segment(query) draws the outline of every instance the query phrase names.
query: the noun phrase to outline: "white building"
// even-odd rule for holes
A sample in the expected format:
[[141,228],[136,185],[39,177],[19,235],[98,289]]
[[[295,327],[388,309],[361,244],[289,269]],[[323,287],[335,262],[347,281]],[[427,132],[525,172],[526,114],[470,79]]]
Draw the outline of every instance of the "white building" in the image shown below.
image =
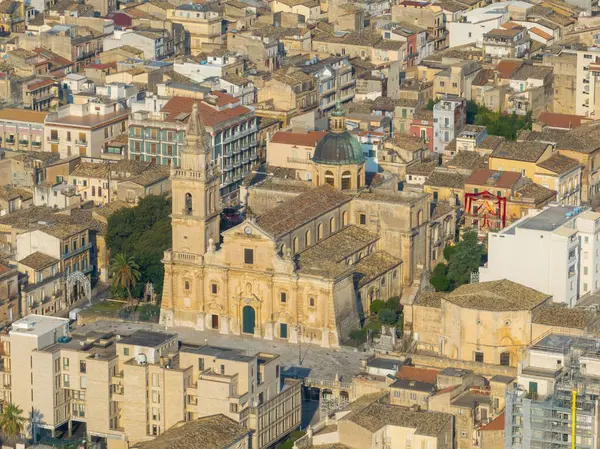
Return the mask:
[[585,211],[581,207],[552,205],[542,210],[521,219],[499,232],[489,232],[488,237],[488,264],[479,270],[479,278],[481,282],[504,279],[508,279],[553,296],[555,302],[565,303],[572,308],[580,296],[600,290],[600,213]]
[[[173,68],[175,72],[185,76],[197,82],[202,82],[206,79],[212,77],[222,77],[229,73],[229,69],[240,64],[240,58],[231,54],[225,54],[218,56],[210,56],[198,63],[188,61],[179,63],[175,63]],[[240,76],[242,75],[241,71],[242,67],[240,67],[240,74],[237,69],[235,74]]]
[[446,145],[462,132],[466,124],[466,100],[460,97],[453,95],[446,95],[437,103],[434,106],[433,112],[434,124],[433,150],[439,154],[444,154]]
[[501,2],[492,4],[482,8],[478,8],[467,12],[462,16],[462,20],[447,23],[447,27],[449,34],[449,47],[454,47],[467,44],[474,44],[480,46],[483,42],[483,35],[507,22],[509,18],[508,6],[511,2]]
[[577,51],[576,88],[575,99],[575,114],[593,118],[597,118],[596,109],[596,105],[600,103],[597,98],[597,93],[595,88],[599,86],[600,76],[600,48],[592,47],[582,51]]

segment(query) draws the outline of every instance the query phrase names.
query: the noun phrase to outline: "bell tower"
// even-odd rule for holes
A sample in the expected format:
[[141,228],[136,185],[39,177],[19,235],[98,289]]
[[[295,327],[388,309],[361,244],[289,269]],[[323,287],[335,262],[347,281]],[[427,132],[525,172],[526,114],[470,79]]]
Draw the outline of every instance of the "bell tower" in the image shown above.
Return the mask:
[[218,166],[212,162],[212,151],[211,138],[207,132],[201,120],[198,103],[194,101],[186,132],[184,147],[181,156],[181,165],[171,170],[172,194],[172,251],[204,255],[209,245],[209,239],[213,239],[214,243],[219,243],[220,199],[219,185],[220,177]]

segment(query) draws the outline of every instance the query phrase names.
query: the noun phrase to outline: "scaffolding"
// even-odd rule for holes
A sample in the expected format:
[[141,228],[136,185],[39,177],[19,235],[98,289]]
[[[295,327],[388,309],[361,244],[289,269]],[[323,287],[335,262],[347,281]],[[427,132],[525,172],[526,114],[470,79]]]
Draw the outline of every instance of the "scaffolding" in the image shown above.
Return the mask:
[[584,348],[575,344],[565,350],[565,366],[557,374],[553,393],[542,399],[538,399],[535,394],[519,389],[507,392],[505,431],[505,448],[526,449],[592,449],[596,447],[597,436],[593,430],[598,427],[598,399],[600,395],[600,379],[586,376],[585,367],[580,362],[581,356],[599,358],[600,354],[595,349],[593,354]]

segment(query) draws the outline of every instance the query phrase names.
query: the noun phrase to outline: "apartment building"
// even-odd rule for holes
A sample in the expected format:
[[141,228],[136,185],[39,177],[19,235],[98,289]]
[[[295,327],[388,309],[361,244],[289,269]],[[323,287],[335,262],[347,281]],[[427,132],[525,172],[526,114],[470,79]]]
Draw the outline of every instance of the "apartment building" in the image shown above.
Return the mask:
[[238,31],[234,30],[227,33],[227,50],[237,52],[243,55],[247,56],[249,62],[255,65],[257,71],[273,71],[279,69],[285,52],[283,44],[277,39],[255,35],[252,31]]
[[576,69],[574,73],[575,79],[575,97],[574,114],[589,117],[595,119],[597,116],[596,112],[600,107],[600,90],[597,92],[600,87],[600,49],[597,47],[589,47],[588,50],[576,51]]
[[190,46],[191,55],[195,55],[204,50],[218,48],[223,44],[224,29],[222,11],[218,8],[209,4],[183,4],[173,9],[169,9],[167,13],[170,21],[177,24],[181,24],[189,34]]
[[9,335],[3,337],[5,355],[5,384],[12,384],[15,390],[5,387],[5,391],[20,408],[39,410],[38,432],[54,433],[57,428],[70,429],[74,421],[85,423],[87,435],[105,442],[109,448],[119,448],[153,439],[181,421],[190,422],[220,413],[252,431],[252,448],[268,448],[300,425],[301,382],[282,382],[279,355],[263,353],[246,356],[244,351],[211,346],[180,345],[177,334],[137,330],[129,335],[115,335],[108,331],[82,331],[68,334],[68,320],[31,314],[15,323]]
[[244,61],[241,57],[237,56],[233,53],[220,51],[215,51],[198,62],[191,60],[179,62],[175,62],[173,66],[175,72],[183,75],[197,82],[202,82],[207,78],[212,77],[241,76],[244,72]]
[[447,96],[453,96],[465,98],[467,100],[471,100],[471,86],[475,78],[481,70],[481,64],[476,61],[459,61],[449,65],[441,71],[437,67],[437,71],[433,76],[433,96],[436,98]]
[[528,30],[525,27],[517,26],[510,29],[500,28],[493,29],[483,35],[483,54],[489,56],[494,59],[511,58],[523,58],[529,53],[529,49],[531,44]]
[[22,109],[6,108],[0,111],[0,144],[4,147],[10,149],[30,150],[39,151],[42,147],[44,131],[44,122],[47,115],[47,112],[27,111]]
[[92,237],[89,226],[75,223],[43,221],[36,229],[23,232],[17,235],[16,259],[24,276],[25,288],[22,296],[23,310],[42,314],[53,314],[64,309],[83,296],[85,287],[79,281],[71,292],[64,289],[64,277],[76,272],[81,272],[90,282],[95,275],[96,255],[95,241]]
[[543,210],[522,218],[499,232],[489,232],[488,237],[488,264],[479,270],[480,281],[508,279],[553,296],[555,302],[564,303],[572,307],[582,295],[600,290],[600,214],[590,211],[584,211],[582,207],[551,205]]
[[524,359],[519,363],[517,384],[518,388],[508,393],[506,398],[505,435],[505,449],[521,447],[546,448],[550,441],[558,447],[598,447],[599,439],[597,430],[600,424],[598,397],[600,390],[598,386],[597,377],[600,372],[600,358],[598,354],[599,340],[595,338],[578,337],[559,333],[550,333],[530,346]]
[[18,317],[19,309],[18,298],[19,300],[19,272],[16,267],[4,264],[0,264],[0,324],[7,325]]
[[352,66],[347,57],[331,56],[322,60],[316,58],[306,63],[302,62],[295,67],[302,72],[315,78],[320,112],[323,116],[334,107],[338,101],[343,103],[352,101],[355,95],[355,90],[356,80]]
[[44,150],[53,153],[59,153],[62,159],[77,155],[97,158],[101,158],[105,150],[106,144],[119,135],[126,131],[127,125],[128,113],[120,101],[97,97],[84,104],[68,104],[51,113],[46,117],[45,128]]
[[466,124],[466,101],[462,98],[455,96],[445,96],[443,99],[434,105],[433,114],[433,151],[439,155],[454,156],[452,151],[446,152],[446,147],[464,128]]
[[[242,105],[240,99],[220,92],[214,92],[204,96],[203,100],[198,102],[200,113],[206,129],[212,140],[212,162],[220,164],[221,181],[220,186],[223,202],[236,202],[242,179],[248,174],[253,163],[258,159],[256,134],[257,130],[257,121],[252,110]],[[181,151],[184,145],[186,128],[195,100],[194,98],[174,97],[167,101],[163,99],[149,99],[145,108],[135,106],[129,125],[129,158],[136,160],[176,167],[180,165]]]
[[311,179],[311,170],[312,158],[315,149],[318,143],[328,132],[322,131],[293,132],[287,131],[278,131],[272,137],[267,144],[267,163],[269,166],[291,168],[296,170],[301,179],[307,180]]
[[36,77],[23,83],[22,88],[22,93],[23,105],[25,109],[29,109],[35,111],[43,111],[54,110],[58,107],[59,101],[59,83],[54,79]]

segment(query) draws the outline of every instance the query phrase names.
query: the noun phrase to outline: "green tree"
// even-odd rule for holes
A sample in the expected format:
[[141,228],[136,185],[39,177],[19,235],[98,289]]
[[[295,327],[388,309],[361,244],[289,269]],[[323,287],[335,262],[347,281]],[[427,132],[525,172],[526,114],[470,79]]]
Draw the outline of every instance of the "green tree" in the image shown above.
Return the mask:
[[364,329],[354,329],[350,331],[349,335],[351,339],[358,343],[363,343],[366,339],[366,329],[362,328]]
[[468,231],[463,234],[463,238],[456,246],[456,250],[452,256],[448,264],[448,270],[447,275],[453,288],[470,282],[471,273],[478,269],[482,260],[484,252],[483,246],[478,242],[478,235],[476,231]]
[[443,253],[444,259],[447,261],[449,261],[451,257],[454,253],[456,250],[456,246],[454,245],[449,245],[444,248]]
[[110,268],[113,279],[113,285],[123,288],[127,291],[128,302],[131,307],[132,305],[132,301],[131,288],[136,286],[137,282],[140,280],[141,276],[138,265],[136,264],[134,259],[125,253],[119,253],[113,257]]
[[447,275],[448,271],[447,267],[444,263],[440,263],[435,266],[430,279],[430,282],[437,291],[448,291],[450,288],[450,282]]
[[[112,254],[125,253],[133,257],[139,266],[140,278],[132,294],[141,295],[143,287],[147,282],[152,282],[155,291],[160,294],[163,285],[164,271],[161,261],[164,251],[170,247],[172,234],[170,214],[171,210],[171,200],[161,196],[155,196],[151,195],[141,200],[135,208],[123,208],[111,215],[108,220],[108,228],[106,238],[107,246]],[[117,295],[125,296],[125,290],[113,287],[113,292]]]
[[475,118],[478,112],[479,108],[478,104],[474,101],[472,100],[468,100],[466,104],[466,120],[467,124],[472,124],[475,122]]
[[386,302],[382,300],[373,300],[370,306],[370,312],[374,314],[377,314],[381,309],[386,307]]
[[432,99],[429,99],[427,105],[426,103],[425,109],[429,110],[433,110],[435,104],[439,102],[441,100],[437,99],[436,100]]
[[382,308],[378,313],[378,318],[381,323],[387,325],[392,325],[396,324],[398,317],[398,315],[396,311],[388,309],[389,308]]
[[15,438],[22,434],[26,420],[26,418],[22,416],[23,412],[15,403],[9,403],[5,406],[0,419],[0,428],[5,435],[10,438]]
[[385,304],[385,307],[391,310],[397,311],[399,308],[401,298],[397,296],[393,296],[388,299]]
[[519,116],[515,113],[509,114],[504,114],[500,112],[494,112],[483,106],[479,106],[476,114],[474,117],[474,123],[477,125],[486,126],[488,134],[502,136],[509,140],[516,140],[519,132],[524,129],[531,129],[531,112],[524,116]]

